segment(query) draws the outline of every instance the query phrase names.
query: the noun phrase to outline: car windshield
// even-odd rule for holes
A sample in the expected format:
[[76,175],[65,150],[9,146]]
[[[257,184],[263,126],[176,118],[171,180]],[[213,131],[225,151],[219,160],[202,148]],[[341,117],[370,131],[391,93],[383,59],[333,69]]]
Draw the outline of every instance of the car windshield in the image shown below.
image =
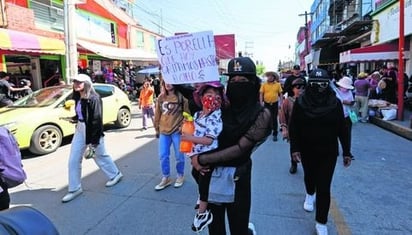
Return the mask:
[[71,86],[57,86],[55,87],[49,87],[42,89],[36,91],[31,94],[24,97],[16,101],[10,106],[8,107],[37,107],[48,106],[54,103],[62,97],[71,92],[72,92],[72,90]]

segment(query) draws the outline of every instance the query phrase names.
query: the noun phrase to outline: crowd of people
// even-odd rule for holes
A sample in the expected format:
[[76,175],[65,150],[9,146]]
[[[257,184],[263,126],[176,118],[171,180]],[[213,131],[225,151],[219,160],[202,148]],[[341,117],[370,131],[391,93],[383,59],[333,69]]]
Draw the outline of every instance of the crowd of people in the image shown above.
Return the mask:
[[[254,225],[250,223],[252,154],[271,135],[274,142],[278,141],[278,131],[283,139],[290,144],[290,152],[287,158],[290,162],[289,174],[296,174],[299,162],[302,166],[304,187],[302,190],[303,210],[310,212],[315,211],[315,229],[319,235],[329,234],[327,225],[331,196],[331,185],[338,156],[342,155],[343,166],[348,167],[354,158],[351,152],[352,120],[351,114],[354,112],[360,122],[368,122],[368,99],[382,99],[395,104],[397,80],[395,69],[385,69],[371,73],[361,72],[355,79],[348,76],[332,74],[322,69],[315,69],[310,72],[307,80],[301,73],[299,65],[293,66],[293,73],[282,82],[278,73],[269,71],[264,74],[264,82],[257,76],[255,63],[249,57],[238,57],[230,60],[227,70],[228,82],[224,87],[217,77],[214,82],[199,83],[188,86],[168,84],[164,80],[154,77],[145,79],[138,98],[138,105],[142,113],[142,131],[148,130],[150,118],[158,140],[158,151],[161,180],[153,189],[160,191],[172,185],[176,188],[182,187],[185,181],[185,157],[189,158],[192,166],[192,175],[198,186],[198,192],[193,192],[198,198],[195,204],[196,211],[192,225],[192,231],[199,232],[208,227],[209,234],[214,235],[226,234],[227,223],[231,234],[254,234]],[[73,81],[74,99],[76,104],[75,113],[68,121],[76,125],[68,163],[68,193],[61,199],[64,203],[71,201],[83,193],[81,181],[81,167],[83,159],[92,158],[108,179],[105,187],[112,187],[121,181],[123,174],[113,161],[105,146],[102,122],[102,100],[92,87],[93,78],[85,74],[78,74]],[[195,130],[193,134],[182,134],[181,130],[185,112],[193,114]],[[181,140],[193,142],[193,149],[188,153],[182,153],[179,148]],[[0,73],[2,88],[2,94],[8,91],[6,74]],[[176,177],[173,177],[170,155],[172,145],[174,154]]]

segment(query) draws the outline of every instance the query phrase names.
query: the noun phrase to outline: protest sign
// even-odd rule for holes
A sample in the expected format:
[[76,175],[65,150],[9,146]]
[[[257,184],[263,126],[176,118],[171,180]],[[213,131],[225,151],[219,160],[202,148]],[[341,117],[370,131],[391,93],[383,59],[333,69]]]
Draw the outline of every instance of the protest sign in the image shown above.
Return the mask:
[[206,31],[202,32],[177,35],[160,39],[157,42],[156,48],[161,68],[162,76],[166,83],[173,84],[187,84],[212,81],[218,81],[219,79],[218,65],[216,59],[216,55],[214,37],[212,31]]

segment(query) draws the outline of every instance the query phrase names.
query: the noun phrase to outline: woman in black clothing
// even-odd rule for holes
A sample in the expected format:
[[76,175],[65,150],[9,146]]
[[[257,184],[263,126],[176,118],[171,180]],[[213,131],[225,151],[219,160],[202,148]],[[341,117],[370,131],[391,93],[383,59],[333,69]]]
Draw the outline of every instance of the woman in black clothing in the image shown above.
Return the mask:
[[327,228],[326,224],[330,205],[330,190],[333,174],[339,153],[338,138],[341,142],[343,153],[343,162],[345,167],[349,166],[351,162],[349,139],[348,132],[345,131],[345,123],[342,105],[329,84],[330,80],[327,72],[322,69],[315,69],[310,73],[308,84],[303,95],[299,97],[293,109],[289,130],[292,156],[298,162],[302,161],[306,194],[304,205],[304,209],[309,212],[314,210],[314,204],[316,200],[316,228],[317,234],[327,234]]
[[[228,71],[229,79],[227,87],[226,95],[230,105],[222,110],[223,129],[218,138],[218,148],[216,151],[200,154],[191,158],[193,167],[200,173],[209,171],[209,166],[214,166],[215,170],[221,166],[236,166],[235,174],[229,176],[230,185],[235,185],[230,192],[234,199],[231,203],[222,203],[218,201],[209,201],[208,205],[213,215],[213,221],[209,226],[209,235],[222,235],[226,234],[225,223],[225,214],[227,213],[230,231],[230,234],[243,235],[247,235],[252,233],[248,227],[249,221],[251,202],[251,170],[252,166],[251,155],[254,149],[265,140],[271,132],[271,115],[269,110],[261,106],[258,102],[258,98],[260,86],[260,80],[256,75],[256,70],[255,65],[251,59],[247,57],[239,57],[231,60],[228,65]],[[217,178],[217,181],[224,177],[219,178],[213,172],[210,186],[209,197],[212,190],[213,181]]]

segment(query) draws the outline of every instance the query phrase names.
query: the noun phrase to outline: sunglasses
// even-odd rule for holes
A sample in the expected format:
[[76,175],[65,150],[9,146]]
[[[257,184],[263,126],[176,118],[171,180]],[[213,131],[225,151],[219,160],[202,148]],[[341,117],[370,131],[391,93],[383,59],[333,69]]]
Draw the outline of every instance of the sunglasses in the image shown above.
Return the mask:
[[329,86],[329,82],[309,82],[310,86],[312,87],[316,87],[316,86],[321,88],[325,88]]
[[306,88],[305,87],[305,85],[294,85],[293,88],[302,89]]

